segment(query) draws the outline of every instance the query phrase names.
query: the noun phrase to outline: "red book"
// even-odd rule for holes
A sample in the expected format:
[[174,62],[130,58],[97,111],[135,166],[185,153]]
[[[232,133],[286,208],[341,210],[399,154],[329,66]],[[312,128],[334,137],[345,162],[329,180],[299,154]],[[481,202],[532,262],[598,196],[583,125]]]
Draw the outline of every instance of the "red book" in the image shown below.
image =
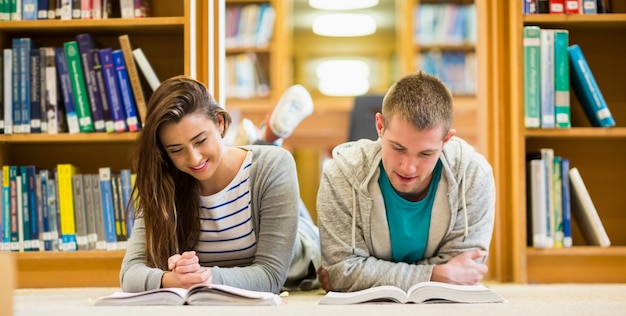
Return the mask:
[[549,10],[550,14],[561,14],[565,13],[565,0],[550,0],[549,3]]
[[568,14],[579,14],[581,13],[580,9],[580,5],[579,0],[565,0],[565,13]]

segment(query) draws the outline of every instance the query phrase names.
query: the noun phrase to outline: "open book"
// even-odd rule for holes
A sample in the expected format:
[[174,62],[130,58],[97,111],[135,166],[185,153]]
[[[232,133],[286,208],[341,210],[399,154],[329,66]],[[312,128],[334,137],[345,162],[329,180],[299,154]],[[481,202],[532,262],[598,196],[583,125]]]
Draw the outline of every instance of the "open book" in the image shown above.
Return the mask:
[[503,298],[483,285],[457,285],[432,281],[419,283],[413,286],[406,292],[397,287],[388,285],[380,286],[353,292],[327,292],[324,297],[319,300],[318,304],[330,305],[353,304],[372,302],[420,303],[494,303],[507,302]]
[[162,288],[148,291],[132,293],[126,292],[115,292],[111,295],[100,297],[95,301],[95,306],[124,306],[147,305],[257,305],[281,305],[282,299],[275,293],[246,290],[226,285],[208,285],[198,284],[187,289],[179,288]]

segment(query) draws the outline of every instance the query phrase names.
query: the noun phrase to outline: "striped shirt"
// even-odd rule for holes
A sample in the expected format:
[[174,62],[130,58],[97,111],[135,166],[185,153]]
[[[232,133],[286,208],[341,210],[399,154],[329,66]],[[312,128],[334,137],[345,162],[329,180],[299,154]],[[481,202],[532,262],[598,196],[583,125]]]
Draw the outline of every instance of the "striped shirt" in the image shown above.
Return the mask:
[[200,218],[201,224],[198,244],[196,250],[202,266],[218,266],[222,267],[251,265],[255,255],[257,243],[254,232],[252,217],[250,189],[250,169],[252,158],[252,151],[249,151],[238,173],[227,187],[215,194],[201,197],[200,208]]

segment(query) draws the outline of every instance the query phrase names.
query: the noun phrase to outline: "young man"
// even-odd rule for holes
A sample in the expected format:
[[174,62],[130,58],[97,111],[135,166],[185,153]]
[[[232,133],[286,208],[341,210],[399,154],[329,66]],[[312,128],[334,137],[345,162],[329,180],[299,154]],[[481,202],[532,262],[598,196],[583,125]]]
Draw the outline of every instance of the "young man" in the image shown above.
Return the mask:
[[441,81],[433,76],[420,72],[403,77],[389,89],[383,101],[381,113],[376,114],[376,128],[379,137],[377,141],[363,140],[346,143],[335,148],[331,160],[324,169],[317,200],[318,221],[322,250],[322,267],[319,271],[319,278],[323,288],[329,291],[354,291],[381,285],[395,285],[406,290],[415,283],[426,281],[438,281],[457,284],[477,284],[487,272],[485,260],[492,235],[495,209],[495,184],[491,166],[486,159],[460,138],[454,136],[456,131],[451,126],[453,119],[453,100],[449,91]]

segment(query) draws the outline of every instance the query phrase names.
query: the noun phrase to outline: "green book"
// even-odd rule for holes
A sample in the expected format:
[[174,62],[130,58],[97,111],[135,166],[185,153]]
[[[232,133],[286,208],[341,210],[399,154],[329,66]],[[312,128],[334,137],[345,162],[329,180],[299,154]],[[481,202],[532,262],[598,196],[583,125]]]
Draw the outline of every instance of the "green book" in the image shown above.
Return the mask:
[[541,59],[540,52],[541,48],[540,41],[540,28],[536,26],[525,26],[523,30],[524,88],[524,126],[527,128],[537,128],[541,127],[541,82],[540,75]]
[[569,39],[569,35],[568,30],[560,29],[555,29],[554,33],[554,78],[555,82],[554,86],[555,96],[555,119],[557,128],[571,128],[570,109],[570,89],[569,66],[569,57],[568,53]]
[[64,48],[66,56],[70,78],[71,85],[74,97],[80,132],[94,132],[94,126],[91,114],[90,108],[81,60],[79,49],[76,41],[64,42]]

